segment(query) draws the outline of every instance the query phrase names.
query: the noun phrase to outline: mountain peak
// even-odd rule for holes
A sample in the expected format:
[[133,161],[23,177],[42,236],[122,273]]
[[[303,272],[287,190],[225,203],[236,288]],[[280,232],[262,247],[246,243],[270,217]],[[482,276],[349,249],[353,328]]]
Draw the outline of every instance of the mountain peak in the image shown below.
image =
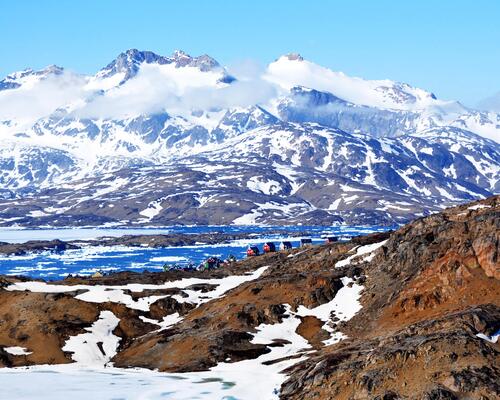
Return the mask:
[[6,76],[4,79],[0,80],[0,90],[15,89],[21,86],[25,83],[29,81],[34,79],[35,81],[44,79],[51,75],[59,75],[63,73],[64,69],[56,65],[49,65],[43,69],[35,71],[31,68],[27,68],[21,71],[15,72]]
[[286,54],[279,58],[284,58],[290,61],[304,61],[304,58],[298,53],[293,52]]
[[187,67],[195,67],[204,72],[219,68],[220,64],[213,58],[205,54],[197,57],[193,57],[181,50],[175,50],[170,57],[162,56],[150,51],[143,51],[136,49],[129,49],[124,52],[120,53],[117,58],[110,63],[97,74],[100,78],[106,78],[114,75],[118,73],[124,73],[124,77],[121,82],[122,83],[136,75],[139,69],[141,64],[157,64],[161,65],[168,64],[174,64],[176,68]]
[[118,73],[124,73],[124,77],[121,82],[122,83],[137,74],[139,67],[142,63],[152,63],[165,64],[171,61],[167,58],[150,51],[141,51],[137,49],[129,49],[121,53],[115,59],[104,68],[99,71],[97,75],[101,78],[106,78],[114,75]]
[[130,49],[120,54],[115,61],[119,60],[120,61],[125,64],[135,63],[139,63],[139,64],[144,62],[149,63],[153,63],[157,62],[161,64],[163,60],[164,61],[168,59],[151,51],[143,51],[135,49]]
[[171,57],[172,61],[175,62],[176,67],[186,67],[184,66],[192,67],[196,67],[205,72],[220,67],[220,64],[213,58],[206,54],[201,55],[196,57],[193,57],[181,50],[175,50]]
[[54,64],[52,64],[40,71],[38,71],[38,74],[54,74],[58,75],[64,72],[64,68]]
[[175,60],[185,58],[192,59],[192,57],[184,51],[182,50],[176,49],[172,54],[171,58]]

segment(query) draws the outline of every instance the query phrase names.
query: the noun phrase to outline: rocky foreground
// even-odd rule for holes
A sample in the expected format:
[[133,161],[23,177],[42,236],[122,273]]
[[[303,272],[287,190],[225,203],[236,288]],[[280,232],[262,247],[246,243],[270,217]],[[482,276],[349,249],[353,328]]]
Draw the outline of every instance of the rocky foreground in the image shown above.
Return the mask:
[[141,367],[171,372],[203,371],[224,363],[233,363],[235,369],[244,360],[253,360],[263,368],[282,364],[288,367],[280,389],[280,397],[288,399],[491,399],[500,397],[500,345],[498,338],[500,327],[500,195],[485,200],[450,209],[415,221],[394,232],[357,237],[351,241],[269,254],[245,260],[219,270],[203,272],[119,273],[99,278],[72,278],[50,284],[0,276],[0,367],[11,367],[37,364],[111,362],[117,367]]

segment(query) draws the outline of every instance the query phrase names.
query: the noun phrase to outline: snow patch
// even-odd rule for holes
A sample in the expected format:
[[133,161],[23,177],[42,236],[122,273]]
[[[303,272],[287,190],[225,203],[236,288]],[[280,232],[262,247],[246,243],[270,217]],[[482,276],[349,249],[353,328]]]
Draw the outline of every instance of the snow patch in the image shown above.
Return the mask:
[[33,353],[29,351],[26,348],[17,346],[13,346],[11,347],[7,347],[3,348],[4,351],[12,355],[20,356],[23,355],[29,355]]
[[476,336],[491,343],[497,343],[500,336],[500,330],[491,336],[481,333],[476,334]]
[[90,328],[85,328],[88,332],[71,337],[67,340],[65,345],[61,350],[73,353],[71,357],[77,363],[87,366],[105,366],[116,353],[119,343],[121,339],[113,334],[113,331],[117,326],[120,320],[110,311],[101,311],[99,318]]
[[473,206],[468,207],[468,210],[475,210],[487,208],[491,208],[491,206],[482,204],[478,204]]
[[255,192],[259,193],[263,193],[269,195],[274,195],[280,192],[281,186],[279,182],[272,180],[265,180],[260,177],[254,176],[249,179],[246,184],[249,189]]
[[160,213],[163,208],[161,205],[162,200],[156,200],[158,201],[151,202],[149,203],[147,208],[139,212],[139,214],[145,217],[150,220],[152,219]]
[[340,268],[349,265],[353,259],[364,255],[368,254],[362,261],[370,262],[375,255],[375,251],[379,248],[383,246],[388,240],[384,240],[384,241],[367,245],[355,247],[349,252],[357,251],[345,259],[337,262],[335,265],[335,268]]
[[[64,293],[84,290],[85,292],[74,297],[80,300],[95,303],[111,302],[125,304],[128,308],[144,311],[148,311],[151,304],[158,300],[170,296],[168,295],[159,295],[139,297],[136,301],[130,295],[125,293],[125,291],[139,292],[146,290],[157,290],[174,288],[183,289],[189,297],[184,297],[177,295],[171,296],[180,302],[190,302],[198,305],[205,302],[221,297],[228,291],[244,283],[258,278],[269,267],[265,266],[258,269],[249,274],[239,275],[233,275],[218,279],[185,278],[180,280],[168,282],[159,285],[151,284],[139,284],[133,283],[121,286],[93,285],[55,285],[37,281],[17,282],[7,287],[6,290],[11,291],[22,291],[27,290],[32,292],[51,293]],[[200,293],[194,290],[189,290],[184,288],[196,284],[208,284],[218,286],[213,290],[206,293]]]
[[352,278],[342,277],[343,287],[339,290],[331,301],[311,309],[309,309],[302,305],[299,306],[296,314],[300,316],[313,316],[325,322],[322,328],[331,334],[331,337],[323,342],[326,345],[330,345],[346,338],[342,333],[334,331],[331,325],[332,321],[332,317],[337,317],[341,321],[346,321],[352,318],[362,307],[359,301],[363,287],[353,282]]

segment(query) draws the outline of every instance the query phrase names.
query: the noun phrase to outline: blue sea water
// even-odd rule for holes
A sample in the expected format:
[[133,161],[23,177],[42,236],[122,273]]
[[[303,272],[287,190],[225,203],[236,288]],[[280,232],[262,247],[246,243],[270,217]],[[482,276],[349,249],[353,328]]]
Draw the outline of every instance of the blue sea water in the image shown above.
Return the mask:
[[[325,236],[335,236],[343,238],[387,230],[389,227],[373,226],[335,226],[331,227],[315,226],[269,227],[247,226],[208,226],[182,227],[175,227],[143,229],[38,229],[34,230],[0,229],[0,242],[24,242],[30,240],[48,240],[52,239],[71,240],[79,240],[109,236],[119,236],[130,234],[186,233],[191,234],[213,232],[236,233],[252,233],[251,239],[233,241],[228,243],[215,245],[199,244],[192,246],[157,248],[116,246],[112,247],[96,246],[60,252],[48,252],[34,253],[18,256],[0,256],[0,274],[11,275],[22,275],[50,280],[61,279],[70,274],[90,275],[97,271],[112,272],[128,270],[137,272],[162,270],[164,264],[198,264],[210,256],[216,256],[225,259],[231,254],[239,259],[244,258],[248,244],[255,244],[262,248],[264,242],[273,241],[278,245],[283,238],[291,241],[294,247],[299,245],[300,237],[287,237],[292,233],[304,233],[303,237],[311,237],[314,243],[322,243]],[[279,229],[283,229],[283,234],[275,233]]]

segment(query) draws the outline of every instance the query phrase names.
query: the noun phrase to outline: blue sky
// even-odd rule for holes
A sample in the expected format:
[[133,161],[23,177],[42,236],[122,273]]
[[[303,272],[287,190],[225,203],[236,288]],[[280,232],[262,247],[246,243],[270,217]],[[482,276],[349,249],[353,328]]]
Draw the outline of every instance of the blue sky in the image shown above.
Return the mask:
[[298,52],[311,61],[348,74],[368,78],[388,78],[405,82],[433,91],[440,98],[458,99],[470,105],[500,90],[500,1],[496,0],[437,0],[402,1],[374,0],[324,1],[317,0],[259,1],[185,0],[181,1],[47,0],[39,1],[7,0],[2,2],[0,17],[0,76],[28,67],[40,68],[50,64],[56,64],[83,73],[94,73],[127,48],[150,50],[167,55],[175,49],[182,49],[194,55],[208,53],[226,66],[251,58],[265,65],[288,51]]

